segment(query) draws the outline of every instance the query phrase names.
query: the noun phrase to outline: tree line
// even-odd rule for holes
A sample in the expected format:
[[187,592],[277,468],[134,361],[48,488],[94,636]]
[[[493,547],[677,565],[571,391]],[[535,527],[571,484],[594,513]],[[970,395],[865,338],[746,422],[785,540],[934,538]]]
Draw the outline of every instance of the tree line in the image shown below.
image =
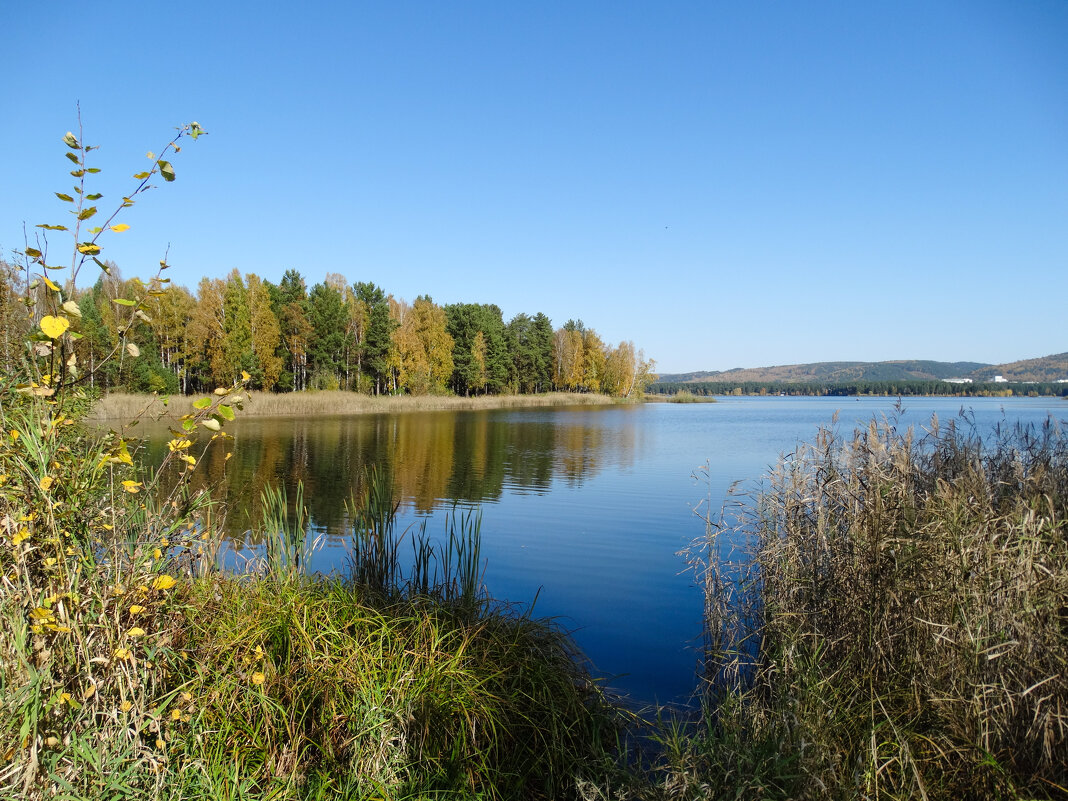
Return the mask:
[[[338,388],[370,394],[446,394],[464,395],[534,393],[550,391],[597,392],[622,397],[639,396],[655,377],[655,364],[628,340],[611,346],[580,320],[569,320],[557,329],[545,314],[518,314],[506,323],[495,304],[458,303],[438,305],[427,295],[408,303],[370,282],[350,282],[333,272],[309,289],[300,272],[289,268],[277,284],[235,269],[224,279],[201,279],[195,293],[160,276],[146,283],[137,278],[125,279],[110,261],[95,284],[86,289],[66,288],[65,295],[74,300],[79,313],[72,321],[76,361],[86,384],[98,389],[187,394],[207,391],[248,374],[252,388],[277,392]],[[34,297],[45,288],[23,278],[14,266],[0,261],[0,364],[9,371],[21,359],[25,333],[34,327]]]
[[645,388],[648,393],[671,395],[684,391],[701,396],[726,395],[848,396],[948,396],[971,397],[1036,396],[1068,396],[1068,384],[1052,382],[977,382],[961,384],[935,380],[869,380],[845,382],[713,382],[656,382]]

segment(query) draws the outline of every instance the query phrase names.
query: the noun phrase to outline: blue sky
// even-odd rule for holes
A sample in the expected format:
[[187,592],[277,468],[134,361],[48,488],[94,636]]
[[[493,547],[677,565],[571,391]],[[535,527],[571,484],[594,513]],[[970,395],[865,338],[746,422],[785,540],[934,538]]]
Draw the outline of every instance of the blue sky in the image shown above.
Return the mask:
[[496,302],[505,314],[545,312],[557,325],[579,316],[611,343],[630,338],[668,372],[819,361],[918,358],[999,362],[1068,351],[1068,2],[999,2],[399,2],[148,4],[101,1],[81,8],[51,2],[3,4],[0,18],[5,41],[0,93],[0,248],[6,256],[23,245],[22,223],[61,222],[66,209],[52,194],[71,185],[61,137],[75,126],[80,101],[86,141],[99,145],[101,208],[121,197],[177,124],[195,119],[211,133],[173,159],[178,179],[147,196],[124,218],[132,229],[102,242],[125,275],[149,276],[169,246],[172,280],[190,287],[236,268],[277,282],[286,268],[298,268],[311,285],[334,271],[410,300],[427,293],[437,302]]

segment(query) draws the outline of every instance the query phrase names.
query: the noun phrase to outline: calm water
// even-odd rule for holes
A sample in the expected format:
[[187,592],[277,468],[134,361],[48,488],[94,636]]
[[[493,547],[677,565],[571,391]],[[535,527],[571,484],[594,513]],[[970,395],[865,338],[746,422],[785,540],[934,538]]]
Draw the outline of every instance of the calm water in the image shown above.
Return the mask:
[[[427,518],[429,532],[444,531],[444,517],[453,504],[481,508],[485,581],[492,597],[528,604],[536,598],[535,615],[559,618],[610,685],[639,702],[685,702],[695,687],[701,631],[702,597],[677,552],[704,531],[692,510],[709,491],[691,475],[708,461],[714,509],[718,509],[732,482],[759,479],[781,454],[810,439],[838,413],[837,428],[844,433],[893,411],[893,398],[728,398],[715,404],[651,404],[629,407],[384,415],[306,420],[244,420],[232,428],[238,440],[224,478],[232,534],[239,539],[255,518],[258,495],[264,483],[303,484],[314,531],[328,535],[312,569],[343,570],[345,565],[346,501],[359,493],[362,470],[371,463],[391,473],[399,493],[404,526]],[[1057,399],[970,399],[914,398],[904,403],[903,425],[928,426],[934,412],[944,423],[966,406],[983,428],[1008,420],[1042,423],[1049,416],[1068,419],[1068,403]],[[202,477],[223,481],[222,448],[197,469]],[[159,458],[164,437],[149,446]]]

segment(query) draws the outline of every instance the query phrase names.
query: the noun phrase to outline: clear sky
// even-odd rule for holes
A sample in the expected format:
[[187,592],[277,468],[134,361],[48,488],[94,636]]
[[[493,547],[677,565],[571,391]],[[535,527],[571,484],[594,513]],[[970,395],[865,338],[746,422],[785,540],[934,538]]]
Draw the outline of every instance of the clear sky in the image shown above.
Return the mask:
[[86,142],[99,145],[101,207],[119,199],[176,124],[196,120],[211,133],[173,159],[178,180],[147,196],[124,218],[131,230],[101,241],[125,274],[148,277],[169,246],[172,280],[190,287],[236,268],[275,281],[294,267],[313,285],[330,272],[377,284],[400,298],[497,303],[505,314],[545,312],[558,325],[579,316],[611,343],[630,338],[668,372],[819,361],[915,358],[1001,362],[1068,351],[1068,3],[1062,0],[827,2],[473,2],[135,3],[98,1],[91,4],[1,3],[0,248],[6,256],[23,245],[23,223],[62,222],[66,207],[52,193],[70,190],[61,136],[76,126],[80,101]]

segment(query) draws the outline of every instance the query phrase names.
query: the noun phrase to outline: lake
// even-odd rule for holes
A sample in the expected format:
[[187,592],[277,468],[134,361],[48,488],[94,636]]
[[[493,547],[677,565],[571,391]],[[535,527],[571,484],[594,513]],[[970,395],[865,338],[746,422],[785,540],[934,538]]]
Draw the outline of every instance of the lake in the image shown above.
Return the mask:
[[[703,599],[678,551],[704,532],[692,509],[708,495],[709,486],[692,478],[695,470],[708,463],[713,509],[718,510],[733,482],[758,480],[776,460],[838,417],[837,429],[843,433],[894,412],[894,398],[731,397],[714,404],[651,404],[611,407],[415,413],[307,419],[241,419],[229,429],[238,439],[225,471],[222,447],[203,460],[197,471],[201,480],[219,481],[230,510],[227,529],[240,545],[257,512],[259,492],[266,483],[303,484],[313,534],[324,534],[324,545],[311,564],[314,571],[344,571],[346,558],[347,501],[360,495],[363,470],[371,464],[392,475],[401,503],[402,527],[427,521],[429,533],[443,532],[452,506],[481,509],[485,583],[492,598],[525,604],[535,601],[534,616],[556,618],[573,636],[608,684],[636,703],[687,703],[696,685]],[[1068,403],[1058,398],[908,398],[904,403],[901,426],[928,427],[933,413],[944,423],[966,408],[983,429],[1003,421],[1041,424],[1049,416],[1068,419]],[[147,444],[149,460],[162,458],[166,436],[161,432]]]

